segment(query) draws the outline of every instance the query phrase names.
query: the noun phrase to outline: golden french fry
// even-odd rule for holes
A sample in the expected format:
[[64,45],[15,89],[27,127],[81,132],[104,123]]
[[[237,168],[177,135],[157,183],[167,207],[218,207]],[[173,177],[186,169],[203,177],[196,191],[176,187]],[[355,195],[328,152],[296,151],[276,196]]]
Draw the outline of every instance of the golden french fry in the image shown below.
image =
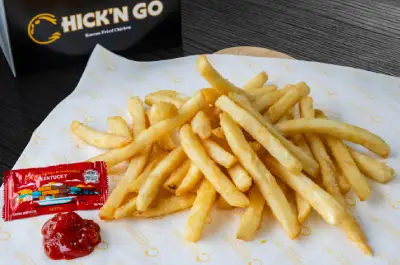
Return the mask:
[[185,234],[185,239],[192,242],[196,242],[200,239],[202,231],[206,222],[206,220],[210,212],[217,195],[215,188],[213,186],[208,180],[204,179],[198,191],[197,190],[197,195],[192,207],[190,211],[190,214],[187,222]]
[[259,190],[260,190],[275,216],[289,236],[292,239],[296,238],[301,230],[296,216],[293,212],[286,198],[275,179],[261,161],[248,143],[239,127],[227,113],[223,113],[220,117],[221,125],[229,145],[234,153],[237,157],[242,165],[247,171],[253,179]]
[[393,169],[389,167],[385,164],[369,156],[362,153],[356,151],[349,147],[348,148],[349,152],[360,170],[364,175],[378,182],[382,183],[386,183],[393,179],[395,173]]
[[137,196],[130,198],[118,208],[116,210],[113,217],[115,218],[113,219],[121,219],[125,217],[131,216],[131,215],[135,210],[136,212],[136,202]]
[[128,187],[128,191],[138,193],[141,188],[144,184],[146,180],[151,173],[157,165],[161,161],[165,158],[166,154],[164,153],[160,153],[155,157],[154,157],[152,161],[149,162],[149,163],[141,174],[135,179],[129,183]]
[[293,119],[293,118],[290,113],[287,113],[279,119],[277,123],[280,123],[288,121]]
[[311,205],[326,221],[328,223],[332,225],[337,225],[345,219],[347,215],[346,209],[341,206],[332,196],[321,188],[316,184],[309,178],[302,173],[298,174],[294,174],[290,172],[285,168],[278,163],[274,158],[270,157],[266,157],[265,160],[266,163],[273,174],[281,179],[296,192],[303,198],[308,201]]
[[151,126],[157,124],[157,123],[170,118],[174,117],[178,115],[178,110],[176,106],[170,103],[164,102],[154,103],[150,108],[149,113],[149,121]]
[[225,167],[226,168],[230,168],[235,164],[237,163],[237,159],[231,154],[224,149],[215,142],[209,139],[205,139],[207,140],[202,140],[202,143],[209,156],[217,163]]
[[164,189],[165,189],[173,193],[175,193],[176,189],[178,188],[182,181],[185,177],[189,170],[191,163],[191,161],[190,160],[186,160],[184,163],[175,170],[163,185]]
[[186,103],[188,99],[187,97],[181,98],[179,92],[178,94],[177,91],[175,95],[169,94],[163,94],[158,91],[158,92],[148,94],[145,98],[145,103],[150,106],[157,103],[163,102],[172,104],[176,106],[176,108],[180,108]]
[[274,91],[260,97],[253,102],[253,106],[256,111],[259,112],[263,112],[279,100],[285,93],[281,92],[283,91],[277,90],[279,91]]
[[206,115],[203,111],[199,111],[192,120],[191,123],[192,128],[195,133],[202,139],[208,139],[211,135],[212,131],[211,124],[210,120],[208,119]]
[[268,78],[268,76],[266,72],[262,71],[250,80],[247,84],[242,87],[243,90],[247,90],[256,89],[261,87],[267,82]]
[[332,120],[328,120],[319,118],[310,120],[302,118],[301,119],[291,120],[284,123],[277,124],[276,127],[280,132],[286,136],[301,133],[308,133],[325,134],[333,136],[343,140],[359,144],[373,152],[383,157],[387,157],[390,153],[390,147],[382,138],[366,130],[356,126]]
[[225,139],[225,137],[223,131],[221,127],[218,127],[212,130],[212,134],[216,136],[216,137],[221,139]]
[[294,107],[296,103],[300,101],[301,98],[309,94],[310,93],[310,89],[304,82],[300,82],[287,91],[278,101],[269,108],[266,114],[269,120],[273,123],[277,122],[290,108]]
[[107,121],[110,133],[131,138],[132,141],[132,134],[130,129],[128,125],[124,119],[122,117],[118,116],[108,117]]
[[122,136],[108,133],[104,132],[100,132],[93,129],[83,124],[78,121],[73,121],[70,127],[71,131],[79,138],[89,144],[96,147],[103,148],[116,148],[124,146],[128,144],[132,139],[131,137]]
[[209,62],[206,56],[200,55],[197,59],[196,63],[197,69],[203,78],[215,89],[220,93],[226,95],[232,92],[245,96],[252,100],[256,99],[250,96],[246,91],[239,88],[231,83],[220,74]]
[[310,214],[312,209],[311,205],[297,193],[295,195],[296,206],[297,204],[298,220],[300,224],[302,224],[306,221]]
[[154,142],[173,131],[176,128],[180,127],[193,117],[197,112],[205,106],[205,103],[204,97],[200,92],[186,102],[179,110],[178,116],[160,122],[150,127],[141,133],[129,144],[121,148],[114,149],[90,159],[87,161],[105,161],[110,168],[124,161],[138,153],[148,145]]
[[207,154],[204,148],[201,143],[197,137],[193,132],[189,125],[184,125],[180,131],[181,143],[184,150],[187,155],[196,165],[202,172],[205,177],[214,187],[221,196],[223,196],[226,201],[233,206],[240,207],[246,207],[249,203],[248,198],[236,188],[236,186],[224,175],[220,169],[215,163]]
[[215,89],[213,88],[203,88],[205,89],[201,89],[200,92],[203,93],[204,96],[207,103],[208,104],[214,104],[218,97],[222,95],[222,94]]
[[252,179],[249,175],[247,171],[244,169],[242,165],[238,164],[236,164],[236,165],[228,169],[227,170],[233,182],[236,186],[241,192],[245,192],[250,189],[250,188],[252,184]]
[[253,186],[249,192],[249,196],[250,204],[242,216],[240,224],[238,229],[236,233],[236,238],[241,240],[248,241],[254,238],[254,236],[260,225],[262,220],[263,211],[265,204],[265,200],[263,196],[257,188],[256,186]]
[[245,98],[239,95],[235,94],[229,94],[230,98],[237,104],[248,112],[254,117],[265,127],[270,131],[272,135],[276,137],[301,163],[303,165],[304,171],[312,177],[318,177],[319,173],[319,166],[312,156],[310,156],[298,147],[293,144],[288,140],[270,123],[258,112],[254,109],[249,101]]
[[141,212],[146,210],[154,200],[156,197],[168,175],[180,165],[186,158],[185,153],[181,147],[179,147],[172,151],[161,161],[158,164],[152,171],[147,178],[145,182],[139,191],[137,198],[137,210]]
[[248,90],[247,93],[255,98],[258,98],[275,91],[277,91],[277,86],[273,85],[268,85],[260,88]]
[[340,168],[338,167],[336,163],[335,162],[336,172],[336,180],[340,189],[342,194],[345,194],[349,192],[351,188],[350,184],[347,179],[344,175]]
[[181,183],[176,191],[176,195],[180,196],[188,193],[195,190],[195,188],[200,181],[203,177],[203,175],[199,168],[192,162],[190,166],[189,170]]
[[231,209],[234,207],[232,206],[224,200],[222,196],[219,196],[216,201],[216,204],[219,209],[226,210]]
[[311,157],[314,157],[312,152],[304,137],[305,136],[301,134],[298,134],[291,136],[290,139],[295,145],[299,147],[306,153]]
[[[225,96],[221,96],[216,102],[216,106],[222,110],[230,115],[234,120],[266,149],[272,155],[283,165],[291,171],[296,172],[301,172],[302,168],[301,164],[282,144],[277,138],[273,136],[269,130],[261,124],[258,120],[245,110],[240,107],[233,102],[229,97]],[[224,129],[225,134],[226,136],[226,132]]]
[[302,98],[299,103],[299,107],[300,117],[307,119],[315,119],[315,112],[313,106],[313,101],[312,97],[308,96],[303,98]]
[[132,118],[133,122],[132,128],[133,130],[133,134],[135,138],[143,131],[146,129],[146,115],[144,107],[142,100],[138,97],[130,97],[128,101],[128,110]]
[[259,142],[255,141],[251,142],[249,142],[250,145],[255,152],[258,152],[261,148],[261,144]]
[[196,196],[191,194],[190,195],[180,196],[173,196],[156,202],[155,205],[143,212],[133,212],[131,216],[138,217],[143,217],[148,218],[159,217],[171,214],[190,208],[193,204],[195,200]]

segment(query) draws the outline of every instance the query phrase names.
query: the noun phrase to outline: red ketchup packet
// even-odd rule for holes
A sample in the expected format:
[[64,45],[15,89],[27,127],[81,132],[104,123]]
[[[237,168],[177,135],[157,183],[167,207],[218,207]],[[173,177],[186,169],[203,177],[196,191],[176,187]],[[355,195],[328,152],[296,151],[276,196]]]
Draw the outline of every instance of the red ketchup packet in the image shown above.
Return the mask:
[[7,221],[37,216],[41,215],[80,210],[86,210],[99,209],[106,201],[108,194],[108,182],[106,164],[103,162],[81,162],[83,163],[66,164],[47,167],[6,171],[4,177],[4,198],[3,219]]

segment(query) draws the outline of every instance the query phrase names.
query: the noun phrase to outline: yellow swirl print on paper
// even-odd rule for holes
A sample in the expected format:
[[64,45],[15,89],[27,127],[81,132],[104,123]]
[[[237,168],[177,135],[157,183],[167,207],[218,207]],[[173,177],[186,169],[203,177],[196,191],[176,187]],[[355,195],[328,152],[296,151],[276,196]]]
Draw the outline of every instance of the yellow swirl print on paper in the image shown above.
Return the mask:
[[207,253],[200,250],[200,249],[197,245],[197,244],[187,241],[179,231],[175,229],[173,229],[172,234],[173,235],[178,238],[183,245],[187,248],[192,251],[196,258],[196,261],[202,263],[206,263],[210,261],[210,254]]
[[305,236],[306,237],[311,235],[312,234],[312,230],[308,227],[306,226],[302,226],[301,229],[300,234],[301,236]]
[[381,229],[393,236],[397,238],[400,238],[400,229],[398,228],[393,224],[386,220],[383,220],[375,216],[372,216],[371,214],[370,218],[374,223],[378,225]]
[[24,253],[18,251],[18,252],[15,253],[15,256],[19,261],[21,265],[37,265],[36,261],[35,263],[31,256],[28,255]]
[[400,210],[400,200],[397,200],[399,201],[395,201],[392,205],[392,208],[395,210]]
[[153,246],[150,245],[148,240],[146,236],[142,234],[142,232],[138,230],[136,230],[129,226],[125,223],[123,223],[122,226],[125,231],[131,236],[133,240],[139,244],[145,251],[144,252],[145,256],[151,258],[157,257],[159,254],[159,250]]
[[334,259],[338,264],[343,265],[352,265],[353,263],[351,259],[341,252],[340,251],[336,251],[329,247],[327,247],[323,249],[325,253],[326,253]]
[[276,238],[275,237],[272,241],[273,245],[278,248],[284,252],[286,257],[295,265],[306,265],[299,253],[292,248],[292,247],[284,245],[281,241]]
[[2,229],[2,225],[4,224],[0,223],[0,242],[5,241],[7,241],[11,239],[11,233]]
[[108,243],[103,240],[100,242],[101,243],[97,245],[96,248],[98,250],[104,251],[108,249]]

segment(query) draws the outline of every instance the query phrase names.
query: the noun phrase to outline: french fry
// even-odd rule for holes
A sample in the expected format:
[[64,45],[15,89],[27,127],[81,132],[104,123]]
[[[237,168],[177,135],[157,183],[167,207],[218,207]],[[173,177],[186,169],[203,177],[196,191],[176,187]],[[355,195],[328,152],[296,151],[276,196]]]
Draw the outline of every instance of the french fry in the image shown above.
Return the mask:
[[252,96],[256,98],[258,98],[275,91],[277,91],[277,86],[273,85],[268,85],[260,88],[248,90],[247,93]]
[[310,93],[310,89],[304,82],[300,82],[287,91],[279,100],[268,109],[267,114],[268,119],[273,123],[277,122],[290,108],[294,107],[297,102],[299,102],[302,97],[306,96]]
[[185,234],[185,239],[192,242],[196,242],[200,239],[202,231],[206,222],[206,220],[210,212],[217,195],[215,188],[213,186],[208,180],[204,179],[197,193],[196,198],[190,211],[190,214],[187,222]]
[[267,202],[275,216],[291,239],[296,238],[300,232],[300,228],[297,219],[286,198],[275,179],[261,161],[248,143],[239,127],[227,113],[225,113],[220,115],[221,127],[223,128],[227,141],[233,152],[237,157],[242,165],[247,171],[253,179],[255,183]]
[[129,183],[128,189],[131,193],[132,192],[138,193],[141,188],[144,184],[146,180],[151,173],[157,165],[159,163],[165,158],[166,154],[164,153],[160,153],[155,157],[154,157],[152,161],[148,164],[142,173],[135,179]]
[[124,119],[122,117],[118,116],[112,116],[114,117],[109,117],[107,120],[108,127],[111,134],[114,134],[122,136],[131,138],[132,141],[132,134],[130,129],[128,125]]
[[195,133],[202,139],[207,139],[211,136],[212,130],[210,121],[207,117],[205,113],[203,111],[199,111],[192,120],[191,123],[192,128],[194,132]]
[[242,216],[240,224],[238,229],[236,233],[236,238],[241,240],[248,241],[254,238],[256,232],[261,224],[264,206],[265,206],[265,200],[263,196],[257,188],[256,186],[253,186],[249,192],[249,196],[250,204]]
[[203,93],[204,96],[207,103],[208,104],[214,104],[215,102],[222,94],[217,90],[213,88],[203,88],[205,89],[201,89],[200,92]]
[[247,90],[256,89],[261,87],[267,82],[268,78],[268,76],[266,72],[262,71],[250,80],[247,84],[242,87],[243,90]]
[[168,91],[168,93],[164,93],[167,91],[161,91],[163,90],[146,95],[145,99],[145,103],[150,106],[154,104],[162,102],[169,103],[175,105],[178,109],[182,107],[187,101],[189,98],[177,92],[173,91]]
[[87,161],[105,161],[110,168],[122,162],[135,155],[145,148],[148,145],[154,142],[173,131],[176,128],[180,127],[193,117],[197,112],[205,106],[204,96],[200,93],[199,93],[186,102],[179,110],[178,116],[163,121],[151,126],[140,134],[129,144],[121,148],[114,149],[90,159]]
[[[370,196],[371,190],[366,179],[362,174],[353,159],[346,145],[342,141],[337,138],[333,137],[329,135],[323,137],[325,141],[337,163],[339,167],[355,192],[361,201],[365,200]],[[320,119],[326,119],[326,117],[323,113],[319,113]]]
[[172,151],[161,161],[158,164],[151,172],[143,185],[140,189],[137,198],[137,209],[139,212],[147,210],[147,209],[156,197],[168,175],[180,165],[186,158],[185,153],[181,147],[179,147]]
[[301,163],[303,166],[305,172],[310,176],[314,178],[318,177],[319,173],[319,166],[312,156],[310,156],[298,147],[293,144],[288,140],[284,137],[282,135],[278,130],[276,130],[274,126],[265,119],[259,112],[255,111],[250,102],[245,98],[239,95],[235,94],[230,94],[229,96],[235,103],[248,112],[254,117],[265,127],[269,130],[271,134],[277,138]]
[[196,63],[197,69],[203,78],[215,89],[220,93],[226,95],[233,92],[245,96],[253,101],[255,98],[250,96],[246,91],[239,88],[230,82],[221,75],[209,62],[206,56],[200,55],[197,59]]
[[297,134],[292,136],[291,135],[290,139],[294,144],[300,148],[311,157],[314,157],[312,152],[310,148],[305,139],[303,134]]
[[259,142],[255,141],[251,142],[249,142],[250,145],[255,152],[258,152],[261,148],[261,144]]
[[347,179],[343,174],[343,173],[340,169],[335,162],[336,168],[336,178],[337,182],[342,194],[345,194],[349,192],[351,188],[350,184]]
[[[227,113],[245,130],[255,139],[283,165],[291,171],[296,172],[301,172],[302,168],[301,164],[282,144],[277,138],[272,135],[268,129],[261,124],[258,120],[245,110],[240,107],[234,103],[231,99],[226,96],[222,96],[215,102],[216,106],[222,110]],[[226,134],[226,130],[224,130],[225,136]]]
[[308,201],[311,206],[323,217],[326,222],[332,225],[336,225],[342,222],[346,218],[347,214],[346,210],[328,193],[321,188],[316,184],[309,178],[302,173],[298,174],[294,174],[290,172],[285,168],[278,163],[274,158],[270,157],[266,157],[265,162],[273,174],[281,179],[296,192],[303,198]]
[[144,107],[142,100],[138,97],[130,97],[128,101],[128,110],[132,118],[133,122],[132,128],[134,137],[136,138],[142,131],[146,130],[146,115]]
[[176,191],[176,195],[180,196],[188,193],[194,190],[198,183],[202,180],[203,176],[203,175],[199,168],[192,162],[191,164],[188,172],[181,183]]
[[189,170],[191,163],[191,161],[190,160],[186,160],[184,163],[175,170],[163,185],[164,189],[165,189],[173,193],[175,193],[176,190],[179,186]]
[[382,183],[386,183],[393,179],[395,173],[393,169],[389,167],[385,164],[369,156],[362,153],[356,151],[349,147],[348,148],[349,152],[360,170],[364,175],[378,182]]
[[249,201],[247,197],[237,189],[231,181],[223,174],[219,168],[215,163],[207,154],[204,148],[194,133],[189,125],[184,125],[180,131],[181,143],[184,150],[187,155],[196,165],[202,172],[205,177],[214,187],[219,194],[224,197],[227,202],[233,206],[240,207],[244,207],[248,205]]
[[300,133],[308,133],[325,134],[333,136],[345,141],[356,143],[361,145],[373,152],[383,157],[387,157],[390,153],[390,147],[382,138],[366,130],[356,126],[332,120],[327,120],[319,118],[310,120],[302,118],[301,119],[291,120],[284,123],[277,124],[276,127],[281,133],[287,136]]
[[245,192],[250,189],[250,188],[252,184],[252,179],[242,165],[238,164],[236,164],[236,165],[228,169],[227,170],[233,182],[236,186],[241,192]]
[[298,220],[300,224],[302,224],[306,221],[310,214],[312,209],[311,205],[297,193],[295,195],[296,206],[297,204]]
[[215,142],[211,140],[207,139],[208,140],[202,140],[202,143],[209,156],[217,163],[225,167],[226,168],[230,168],[235,164],[237,163],[237,159],[223,148],[220,146]]
[[138,212],[136,211],[132,213],[132,217],[143,217],[148,218],[159,217],[172,214],[189,208],[194,204],[196,196],[191,194],[190,195],[180,196],[173,196],[156,202],[155,205],[143,212]]
[[266,110],[280,99],[284,94],[282,91],[278,90],[279,91],[274,91],[262,96],[254,101],[253,104],[254,109],[258,112],[262,112]]
[[72,121],[70,128],[71,132],[79,138],[89,144],[96,147],[105,149],[110,148],[116,148],[124,146],[128,144],[133,138],[129,137],[102,132],[97,131],[89,127],[78,121]]
[[221,139],[225,139],[225,137],[223,131],[221,127],[218,127],[212,130],[212,134],[216,136],[216,137]]
[[125,217],[131,216],[131,215],[135,210],[136,212],[136,202],[137,196],[130,198],[123,204],[118,208],[116,210],[113,217],[115,218],[113,219],[121,219]]
[[216,204],[219,209],[226,210],[231,209],[234,207],[232,206],[223,199],[223,197],[219,196],[216,201]]

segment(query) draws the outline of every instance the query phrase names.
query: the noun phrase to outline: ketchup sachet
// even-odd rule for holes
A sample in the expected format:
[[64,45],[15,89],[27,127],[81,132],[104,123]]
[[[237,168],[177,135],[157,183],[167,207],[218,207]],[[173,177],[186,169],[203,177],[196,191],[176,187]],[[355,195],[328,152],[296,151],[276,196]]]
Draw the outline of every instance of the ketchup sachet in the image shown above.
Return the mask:
[[86,210],[99,209],[106,201],[108,194],[108,184],[106,164],[103,162],[81,162],[83,163],[66,164],[40,168],[25,169],[6,171],[4,177],[4,198],[3,219],[6,221],[62,212],[67,212],[79,210]]

